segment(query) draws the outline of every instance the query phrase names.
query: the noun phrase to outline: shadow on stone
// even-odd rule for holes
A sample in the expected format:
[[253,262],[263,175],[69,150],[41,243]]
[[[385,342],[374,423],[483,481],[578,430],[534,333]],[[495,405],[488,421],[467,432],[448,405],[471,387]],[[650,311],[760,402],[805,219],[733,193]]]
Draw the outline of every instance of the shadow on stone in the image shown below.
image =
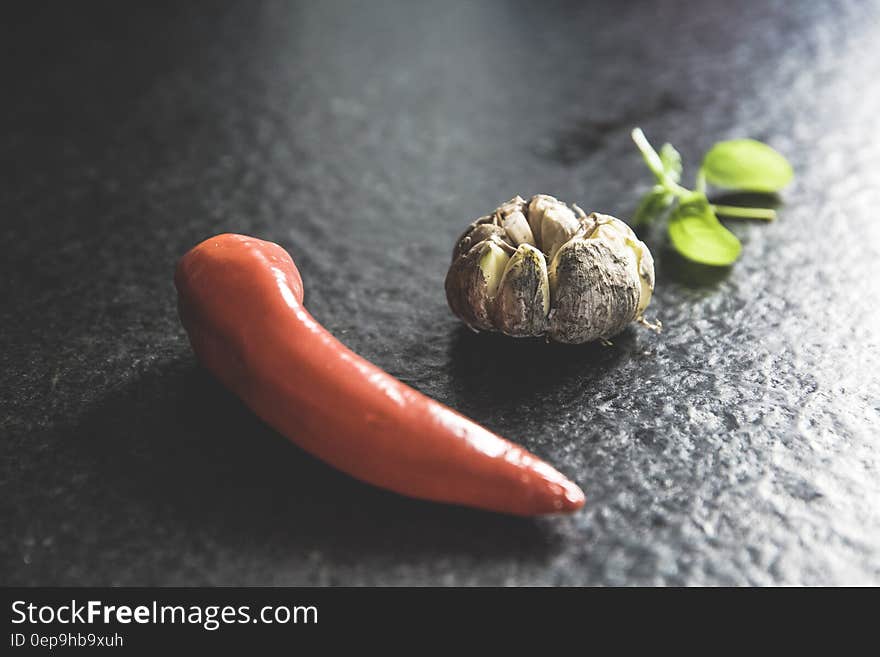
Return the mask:
[[475,333],[461,325],[457,330],[451,346],[451,360],[452,388],[456,395],[456,407],[467,413],[485,413],[488,408],[493,418],[502,418],[508,426],[520,423],[540,424],[541,418],[565,408],[568,403],[583,399],[584,389],[589,388],[628,354],[635,342],[635,328],[631,327],[613,339],[610,347],[596,342],[580,345],[568,345],[549,342],[542,338],[519,339],[495,333]]
[[662,284],[665,280],[669,280],[689,288],[711,291],[717,288],[729,275],[731,271],[731,266],[720,267],[701,264],[687,259],[666,244],[661,251],[661,257],[657,259],[657,275],[658,285]]
[[[64,449],[89,451],[89,457],[80,457],[92,485],[82,501],[86,505],[110,504],[120,523],[134,524],[127,539],[137,544],[107,546],[115,550],[137,549],[149,554],[152,530],[137,525],[136,518],[161,517],[163,524],[179,535],[209,535],[212,543],[262,555],[254,561],[266,561],[266,553],[286,559],[316,551],[335,560],[351,561],[374,552],[389,560],[397,553],[411,559],[462,553],[488,558],[495,554],[516,553],[520,559],[540,558],[555,542],[553,529],[539,520],[521,519],[405,498],[356,481],[304,453],[266,425],[190,359],[180,359],[149,372],[123,386],[87,414],[78,426],[66,432]],[[171,584],[159,576],[149,581]],[[91,581],[105,582],[97,572]]]
[[587,116],[560,130],[543,149],[539,149],[539,154],[553,161],[566,166],[573,166],[595,155],[611,135],[617,135],[651,119],[683,110],[684,106],[680,99],[670,92],[664,91],[652,97],[627,99],[626,104],[612,112],[604,111],[599,115]]
[[[743,207],[778,209],[782,204],[781,198],[776,193],[732,192],[725,192],[713,196],[711,202],[716,204]],[[766,221],[759,218],[757,221]]]

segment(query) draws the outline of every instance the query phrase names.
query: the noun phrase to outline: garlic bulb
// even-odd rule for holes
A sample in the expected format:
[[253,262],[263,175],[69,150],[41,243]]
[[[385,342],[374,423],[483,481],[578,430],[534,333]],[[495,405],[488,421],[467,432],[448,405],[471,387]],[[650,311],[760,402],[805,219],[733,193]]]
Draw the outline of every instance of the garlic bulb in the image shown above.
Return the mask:
[[648,249],[625,223],[611,216],[595,213],[588,216],[574,204],[571,208],[551,196],[537,195],[527,201],[517,196],[497,208],[494,213],[475,220],[457,241],[445,284],[447,297],[451,310],[474,330],[498,331],[516,337],[546,335],[557,342],[580,343],[613,337],[633,321],[647,322],[642,318],[654,288],[653,259]]

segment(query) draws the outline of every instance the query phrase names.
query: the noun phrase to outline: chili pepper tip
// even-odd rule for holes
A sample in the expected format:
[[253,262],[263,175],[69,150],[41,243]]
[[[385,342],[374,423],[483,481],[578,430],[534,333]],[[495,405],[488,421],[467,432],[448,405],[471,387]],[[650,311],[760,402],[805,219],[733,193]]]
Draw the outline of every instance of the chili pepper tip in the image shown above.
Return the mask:
[[579,486],[570,481],[565,481],[562,485],[562,495],[557,498],[560,505],[560,511],[568,512],[575,511],[583,507],[585,503],[585,495]]

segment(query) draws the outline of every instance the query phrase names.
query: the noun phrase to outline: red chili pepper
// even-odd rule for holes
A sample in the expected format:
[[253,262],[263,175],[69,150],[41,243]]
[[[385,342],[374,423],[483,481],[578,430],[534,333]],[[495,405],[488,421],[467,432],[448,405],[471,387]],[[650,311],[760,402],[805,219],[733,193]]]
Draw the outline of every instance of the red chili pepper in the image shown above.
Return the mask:
[[180,259],[175,276],[180,316],[194,350],[201,363],[264,420],[304,450],[360,480],[409,496],[520,515],[575,511],[585,503],[582,491],[548,464],[443,405],[410,388],[349,350],[324,329],[303,307],[303,282],[289,254],[279,245],[243,235],[222,234],[202,242]]

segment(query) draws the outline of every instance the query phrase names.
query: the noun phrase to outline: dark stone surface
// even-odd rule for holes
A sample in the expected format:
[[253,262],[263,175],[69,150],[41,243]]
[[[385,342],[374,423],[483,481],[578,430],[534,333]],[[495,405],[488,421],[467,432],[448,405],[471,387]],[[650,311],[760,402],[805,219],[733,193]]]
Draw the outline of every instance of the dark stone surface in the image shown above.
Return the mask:
[[[773,3],[422,3],[235,3],[37,7],[4,18],[0,197],[3,240],[0,447],[0,582],[10,584],[880,584],[880,504],[878,270],[880,187],[880,8],[875,2]],[[547,458],[585,487],[589,505],[571,518],[523,520],[408,500],[357,483],[313,460],[263,425],[196,366],[176,317],[171,274],[176,259],[195,242],[220,231],[244,232],[280,242],[292,252],[304,276],[307,306],[337,337],[388,371]],[[649,178],[627,135],[637,123],[656,141],[672,140],[692,167],[715,140],[737,135],[765,139],[789,156],[798,174],[775,224],[730,223],[744,243],[743,259],[728,271],[687,266],[667,250],[661,230],[646,236],[658,260],[658,290],[650,312],[665,323],[661,336],[633,327],[608,348],[556,346],[469,334],[446,309],[442,282],[453,240],[468,221],[515,194],[550,193],[592,209],[628,216]]]

